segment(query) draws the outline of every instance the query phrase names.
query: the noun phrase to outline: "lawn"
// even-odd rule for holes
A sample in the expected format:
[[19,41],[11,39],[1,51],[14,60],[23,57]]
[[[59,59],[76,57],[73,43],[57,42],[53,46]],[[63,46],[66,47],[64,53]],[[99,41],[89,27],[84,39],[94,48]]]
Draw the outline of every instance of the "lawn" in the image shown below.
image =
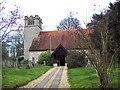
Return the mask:
[[16,70],[16,68],[4,68],[3,71],[2,86],[2,88],[15,88],[15,87],[24,85],[33,80],[37,78],[42,75],[50,69],[54,67],[52,66],[37,66],[39,67],[35,66],[37,67],[33,67],[30,69],[26,69],[26,67],[20,67],[20,70]]
[[1,90],[2,86],[2,68],[0,66],[0,90]]
[[[74,88],[99,88],[100,83],[99,79],[96,74],[95,70],[92,68],[75,68],[73,69],[68,69],[68,81],[71,87]],[[118,72],[120,73],[120,69],[118,70],[118,68],[116,68],[111,78],[112,81],[110,82],[109,87],[112,88],[118,88],[119,84],[118,86],[118,81],[119,79],[120,80],[119,78],[118,80]]]

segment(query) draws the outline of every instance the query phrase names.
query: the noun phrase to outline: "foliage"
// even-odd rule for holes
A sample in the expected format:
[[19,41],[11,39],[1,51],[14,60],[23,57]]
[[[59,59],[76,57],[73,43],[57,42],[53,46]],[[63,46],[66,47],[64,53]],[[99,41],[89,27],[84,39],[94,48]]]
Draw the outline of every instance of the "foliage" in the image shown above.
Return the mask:
[[96,48],[100,50],[101,50],[101,39],[100,32],[97,30],[100,30],[96,27],[99,26],[97,24],[102,18],[103,20],[103,13],[99,14],[101,15],[95,14],[94,14],[92,18],[94,19],[90,21],[92,22],[91,23],[88,23],[88,26],[87,24],[88,28],[93,28],[94,29],[93,33],[90,33],[89,35],[93,44],[95,47]]
[[[72,69],[68,69],[68,81],[70,84],[71,88],[100,88],[99,84],[100,84],[99,78],[97,76],[96,72],[94,68],[76,68]],[[119,79],[118,72],[120,73],[120,69],[119,71],[118,68],[116,68],[111,78],[112,78],[112,80],[109,84],[109,88],[118,88],[119,87],[118,83]]]
[[68,17],[63,19],[63,21],[62,19],[57,27],[57,30],[63,30],[76,29],[80,29],[81,28],[80,21],[75,17],[74,16],[74,15],[71,11]]
[[46,61],[46,65],[51,66],[53,65],[53,57],[52,59],[51,54],[49,50],[48,49],[45,53],[41,53],[38,57],[38,63],[43,64],[44,62],[45,61]]
[[[118,54],[117,58],[118,56],[118,60],[120,60],[120,51],[119,53],[120,49],[120,37],[119,39],[120,35],[120,1],[113,4],[111,3],[110,2],[109,6],[110,4],[109,9],[107,14],[109,15],[109,20],[108,18],[109,22],[109,26],[108,24],[109,29],[109,33],[112,37],[112,38],[114,41],[118,46],[117,48],[119,48],[119,51],[117,52]],[[115,46],[116,45],[112,44],[112,48],[115,48]],[[113,53],[115,52],[111,49],[110,48],[111,53]]]
[[39,77],[49,70],[50,69],[54,67],[51,66],[40,66],[36,67],[31,67],[31,69],[26,69],[26,67],[20,67],[20,70],[16,70],[16,68],[4,68],[3,70],[2,85],[3,88],[13,88],[19,86],[24,85],[33,80]]
[[25,60],[25,59],[21,61],[20,64],[28,64],[28,60]]
[[66,61],[69,68],[74,68],[81,67],[85,67],[87,64],[87,59],[85,59],[85,55],[77,51],[73,50],[72,50],[68,52],[68,56],[66,57]]
[[[100,14],[94,14],[92,18],[94,18],[90,21],[92,22],[87,24],[88,28],[93,28],[94,30],[94,31],[91,35],[90,33],[90,37],[92,41],[93,43],[94,41],[94,45],[101,50],[101,44],[100,46],[101,40],[100,33],[99,31],[101,30],[99,29],[100,25],[106,25],[104,24],[108,23],[107,25],[108,33],[109,36],[107,37],[112,40],[108,40],[111,42],[108,42],[107,46],[108,50],[110,53],[111,54],[115,53],[113,49],[117,48],[116,47],[120,49],[120,37],[119,39],[120,35],[120,29],[119,31],[120,27],[120,21],[119,23],[120,19],[120,2],[117,2],[113,4],[111,2],[109,5],[109,9],[107,10],[103,13],[103,12]],[[118,60],[120,60],[120,54],[119,49],[117,53],[119,53],[117,57],[118,57]],[[97,23],[101,22],[100,23],[100,24]],[[99,25],[99,28],[98,26]],[[104,28],[103,29],[104,31]]]
[[[81,30],[77,30],[77,33],[75,33],[78,38],[79,38],[79,42],[77,42],[77,43],[81,49],[81,53],[85,54],[94,68],[95,68],[96,72],[99,77],[100,83],[100,87],[103,88],[108,88],[109,83],[111,78],[110,78],[113,71],[114,71],[115,67],[115,62],[117,62],[118,61],[119,51],[120,48],[116,41],[115,42],[114,34],[112,34],[110,30],[111,30],[113,26],[110,27],[110,25],[112,22],[113,21],[109,20],[111,15],[109,14],[113,14],[115,13],[106,10],[105,12],[101,12],[101,14],[94,14],[93,17],[93,21],[92,19],[90,24],[89,22],[89,27],[94,29],[93,34],[89,39],[88,36],[86,36],[87,33]],[[84,49],[83,45],[87,47],[86,48],[90,51],[89,52],[85,52]],[[111,68],[109,73],[108,71],[107,73],[107,69],[110,68]],[[117,11],[116,13],[118,13]],[[118,29],[119,31],[119,28]],[[89,32],[89,29],[88,30]]]
[[11,62],[14,62],[14,60],[12,59],[8,60]]

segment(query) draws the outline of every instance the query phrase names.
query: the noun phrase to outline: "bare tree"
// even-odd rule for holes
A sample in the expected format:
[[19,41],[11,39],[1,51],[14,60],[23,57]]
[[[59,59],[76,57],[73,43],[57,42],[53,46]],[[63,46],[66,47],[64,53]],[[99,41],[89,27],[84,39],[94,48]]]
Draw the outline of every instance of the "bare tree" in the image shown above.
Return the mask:
[[[118,59],[117,56],[119,48],[118,47],[116,43],[112,38],[114,36],[110,35],[109,36],[109,31],[108,27],[109,23],[108,20],[108,16],[105,16],[105,17],[96,23],[96,27],[93,29],[98,30],[98,32],[100,36],[100,41],[99,46],[102,48],[96,48],[95,44],[92,42],[88,34],[89,33],[95,31],[93,30],[89,30],[85,31],[78,29],[76,33],[73,35],[76,36],[78,40],[79,38],[79,42],[76,42],[79,47],[81,48],[81,52],[86,55],[90,62],[97,72],[97,73],[99,77],[100,83],[100,87],[103,88],[108,88],[109,83],[110,79],[110,77],[112,73],[115,68],[116,63]],[[115,46],[113,50],[115,52],[112,54],[111,55],[108,51],[108,47],[111,48],[110,46],[112,46],[109,44],[113,44],[114,42],[114,46]],[[87,53],[85,49],[84,51],[84,46],[86,46],[86,47],[88,51]],[[96,38],[98,37],[93,37]],[[109,72],[108,70],[109,68]]]
[[0,17],[1,15],[0,20],[0,30],[1,34],[2,38],[1,36],[2,40],[4,40],[9,36],[11,32],[17,32],[15,31],[20,32],[21,32],[21,27],[23,27],[22,22],[21,24],[21,20],[23,17],[20,12],[19,7],[15,5],[15,6],[14,10],[12,10],[8,13],[6,15],[6,12],[4,12],[5,8],[2,4],[4,3],[0,3]]
[[74,13],[70,12],[67,18],[65,18],[62,20],[61,21],[57,27],[57,30],[63,30],[76,29],[80,29],[81,27],[80,21],[75,17],[74,18]]
[[14,50],[10,49],[15,52],[12,53],[16,53],[15,57],[17,57],[23,55],[24,41],[23,36],[23,32],[22,34],[18,33],[14,33],[14,35],[10,36],[8,40],[7,41],[11,44],[12,48],[16,49]]
[[[79,30],[74,34],[79,40],[80,41],[75,43],[81,48],[81,52],[86,55],[92,65],[95,69],[99,77],[100,83],[100,87],[103,88],[108,88],[109,82],[110,84],[111,79],[110,79],[113,72],[115,68],[117,63],[119,60],[119,53],[120,49],[119,44],[119,39],[118,37],[120,33],[119,32],[119,20],[120,20],[119,16],[120,12],[119,12],[118,8],[120,4],[119,4],[120,2],[114,4],[110,4],[110,9],[105,11],[106,12],[101,12],[101,14],[94,14],[93,16],[93,20],[88,24],[89,28],[94,28],[92,29],[88,29],[87,31]],[[84,50],[84,45],[88,51],[87,53],[85,49]],[[88,35],[91,31],[91,35],[90,36]],[[91,37],[92,34],[92,39]]]
[[[19,7],[15,5],[14,9],[8,12],[4,11],[6,10],[4,2],[1,2],[0,5],[0,44],[2,42],[6,42],[11,43],[9,42],[15,43],[13,39],[12,41],[13,37],[13,33],[17,32],[18,33],[24,32],[23,31],[23,26],[22,21],[23,15],[22,15]],[[2,50],[2,48],[0,48],[1,52]],[[21,39],[20,37],[19,39]],[[19,43],[18,44],[19,46]]]

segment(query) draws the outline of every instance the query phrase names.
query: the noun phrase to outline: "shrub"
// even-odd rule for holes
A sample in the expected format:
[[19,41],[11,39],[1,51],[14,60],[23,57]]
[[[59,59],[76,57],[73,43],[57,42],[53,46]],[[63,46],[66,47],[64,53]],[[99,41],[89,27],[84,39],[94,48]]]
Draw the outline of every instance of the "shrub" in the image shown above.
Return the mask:
[[20,62],[22,64],[28,64],[28,60],[25,59]]
[[14,62],[14,60],[12,59],[10,59],[9,62]]
[[81,53],[77,51],[73,50],[72,50],[68,52],[68,57],[67,55],[66,60],[68,67],[69,68],[74,68],[81,67],[85,67],[87,64],[87,59],[84,57],[86,56]]
[[45,53],[41,53],[38,57],[38,63],[43,64],[44,62],[45,61],[46,61],[46,65],[51,66],[53,65],[53,57],[52,59],[51,54],[49,50],[48,49]]

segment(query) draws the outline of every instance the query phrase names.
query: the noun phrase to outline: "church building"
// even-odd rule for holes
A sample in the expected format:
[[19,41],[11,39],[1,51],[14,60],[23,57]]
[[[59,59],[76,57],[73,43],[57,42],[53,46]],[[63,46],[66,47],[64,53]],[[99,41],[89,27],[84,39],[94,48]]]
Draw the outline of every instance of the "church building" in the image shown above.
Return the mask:
[[[48,50],[50,50],[53,58],[54,58],[54,64],[56,64],[60,66],[64,66],[65,64],[65,57],[67,56],[68,52],[68,50],[80,50],[80,47],[75,43],[79,41],[79,39],[77,39],[75,34],[73,34],[77,31],[76,29],[70,30],[63,30],[47,31],[42,31],[42,27],[41,29],[42,23],[42,19],[37,15],[34,16],[36,17],[31,16],[29,17],[25,16],[25,20],[24,33],[24,53],[25,59],[27,59],[35,63],[38,61],[38,56],[42,53]],[[83,30],[87,30],[85,29],[80,29]],[[88,31],[87,35],[89,33]],[[84,46],[83,46],[84,48],[86,47]]]

